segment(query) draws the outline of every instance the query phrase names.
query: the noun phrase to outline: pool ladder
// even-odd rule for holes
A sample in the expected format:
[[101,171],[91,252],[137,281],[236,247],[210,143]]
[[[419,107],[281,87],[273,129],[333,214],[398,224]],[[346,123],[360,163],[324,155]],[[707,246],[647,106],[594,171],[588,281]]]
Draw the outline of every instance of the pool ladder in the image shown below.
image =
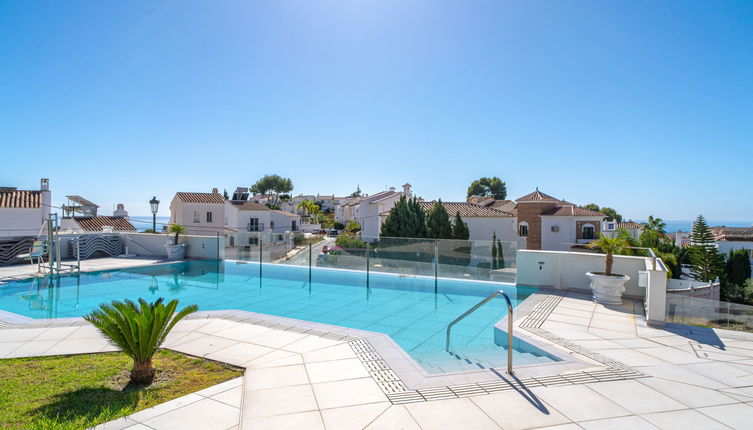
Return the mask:
[[507,333],[508,337],[507,356],[507,373],[511,375],[514,373],[513,368],[513,357],[512,353],[513,349],[513,309],[511,301],[507,293],[502,290],[498,290],[491,294],[458,317],[449,324],[446,329],[446,351],[450,353],[450,340],[451,330],[454,325],[499,295],[502,295],[506,301],[508,310],[508,314],[507,318],[508,322],[508,329]]

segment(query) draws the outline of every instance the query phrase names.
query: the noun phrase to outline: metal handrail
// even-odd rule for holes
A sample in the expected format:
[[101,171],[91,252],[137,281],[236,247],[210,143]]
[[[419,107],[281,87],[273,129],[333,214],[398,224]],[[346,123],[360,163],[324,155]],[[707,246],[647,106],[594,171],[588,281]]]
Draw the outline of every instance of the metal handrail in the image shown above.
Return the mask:
[[502,290],[498,290],[491,294],[458,317],[447,326],[446,333],[446,351],[450,352],[450,336],[452,327],[457,323],[499,295],[502,295],[506,300],[508,311],[508,344],[507,353],[508,357],[507,364],[507,373],[511,375],[513,374],[513,359],[512,355],[513,347],[513,309],[511,301],[507,293]]

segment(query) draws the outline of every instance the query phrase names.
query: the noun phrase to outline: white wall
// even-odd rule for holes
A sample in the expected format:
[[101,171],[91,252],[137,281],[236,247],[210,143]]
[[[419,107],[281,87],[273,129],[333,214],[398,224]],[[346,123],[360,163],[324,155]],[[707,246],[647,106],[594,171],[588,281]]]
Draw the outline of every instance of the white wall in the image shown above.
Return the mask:
[[[592,271],[604,271],[605,265],[605,255],[579,252],[519,250],[517,256],[517,283],[525,285],[548,285],[557,288],[590,291],[588,279],[586,273]],[[638,272],[646,270],[645,257],[621,256],[615,255],[614,259],[613,272],[627,275],[631,278],[626,285],[625,296],[645,297],[645,289],[638,286]]]
[[[491,241],[495,232],[498,239],[504,242],[517,242],[516,225],[514,217],[461,217],[468,226],[470,234],[469,240],[478,240]],[[451,214],[451,219],[454,220],[454,216]]]
[[39,234],[46,234],[46,229],[42,230],[49,212],[49,207],[41,207],[33,209],[9,208],[4,208],[0,209],[0,237],[31,236],[36,236]]
[[[186,226],[189,234],[196,235],[214,235],[217,233],[224,234],[225,214],[225,205],[218,203],[206,204],[208,203],[185,203],[179,200],[176,195],[170,203],[171,217],[170,222],[180,224]],[[211,211],[213,214],[211,223],[206,222],[206,214]],[[194,222],[194,212],[199,212],[199,223]]]
[[[541,217],[541,225],[542,231],[541,246],[542,250],[561,251],[569,251],[576,238],[576,224],[572,217],[555,216]],[[551,229],[555,224],[558,228],[559,232],[552,232]]]
[[[145,256],[162,257],[166,257],[166,251],[164,245],[173,241],[173,235],[142,233],[132,233],[117,233],[123,237],[129,253]],[[186,244],[186,258],[207,259],[224,259],[225,238],[221,236],[201,235],[203,236],[191,235],[181,235],[179,241]]]

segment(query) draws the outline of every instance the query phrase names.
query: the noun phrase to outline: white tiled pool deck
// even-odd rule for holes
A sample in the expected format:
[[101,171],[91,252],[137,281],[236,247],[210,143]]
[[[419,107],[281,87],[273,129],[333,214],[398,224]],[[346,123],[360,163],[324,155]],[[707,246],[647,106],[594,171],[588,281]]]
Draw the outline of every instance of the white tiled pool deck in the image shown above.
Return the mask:
[[[99,427],[107,429],[429,429],[730,429],[753,428],[753,336],[749,334],[684,326],[655,329],[646,326],[633,301],[618,307],[607,307],[593,303],[584,294],[570,293],[542,295],[557,299],[546,301],[547,308],[533,325],[524,315],[516,316],[516,330],[571,357],[579,366],[548,372],[544,366],[521,368],[513,379],[500,370],[496,381],[419,388],[409,383],[406,392],[397,396],[378,380],[384,375],[370,367],[360,341],[348,334],[296,328],[280,323],[281,319],[245,319],[238,313],[206,312],[177,324],[164,346],[173,350],[245,367],[244,376]],[[0,358],[97,352],[113,350],[94,328],[81,320],[41,321],[0,329]],[[612,360],[612,367],[625,370],[606,372],[604,363]]]

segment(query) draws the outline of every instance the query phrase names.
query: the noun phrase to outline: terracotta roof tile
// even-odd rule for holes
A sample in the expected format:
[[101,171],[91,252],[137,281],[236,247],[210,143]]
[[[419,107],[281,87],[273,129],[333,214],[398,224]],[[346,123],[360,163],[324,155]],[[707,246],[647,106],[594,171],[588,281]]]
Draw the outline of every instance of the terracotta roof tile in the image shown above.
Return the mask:
[[643,229],[643,226],[640,224],[632,221],[628,221],[626,222],[621,222],[617,223],[617,228],[620,229]]
[[[460,212],[461,217],[512,217],[515,216],[511,213],[491,208],[484,207],[477,204],[466,202],[442,202],[450,217],[454,217],[457,212]],[[419,202],[420,207],[425,211],[427,211],[435,205],[435,202]],[[385,215],[390,214],[388,210],[379,215]]]
[[182,202],[187,203],[217,203],[222,204],[225,200],[222,194],[216,193],[208,193],[186,192],[179,192],[175,194]]
[[0,191],[0,208],[38,208],[42,205],[41,191],[20,190],[9,190],[7,191]]
[[259,210],[263,211],[268,210],[272,210],[264,204],[258,202],[252,201],[231,201],[230,203],[239,210]]
[[714,227],[710,229],[716,241],[729,242],[736,242],[740,241],[747,242],[753,242],[753,227],[748,228],[744,227]]
[[283,215],[290,217],[299,218],[300,216],[296,214],[291,213],[280,210],[274,210],[272,211],[280,214]]
[[541,192],[537,188],[535,191],[515,200],[518,202],[537,201],[552,201],[559,202],[561,200]]
[[129,221],[129,220],[123,217],[105,216],[98,216],[94,217],[72,217],[80,227],[86,231],[96,231],[101,232],[104,226],[111,226],[116,231],[136,231],[136,229]]
[[558,206],[546,211],[541,214],[543,216],[598,216],[604,217],[604,214],[596,211],[592,211],[584,208],[572,205],[568,205],[564,206]]

